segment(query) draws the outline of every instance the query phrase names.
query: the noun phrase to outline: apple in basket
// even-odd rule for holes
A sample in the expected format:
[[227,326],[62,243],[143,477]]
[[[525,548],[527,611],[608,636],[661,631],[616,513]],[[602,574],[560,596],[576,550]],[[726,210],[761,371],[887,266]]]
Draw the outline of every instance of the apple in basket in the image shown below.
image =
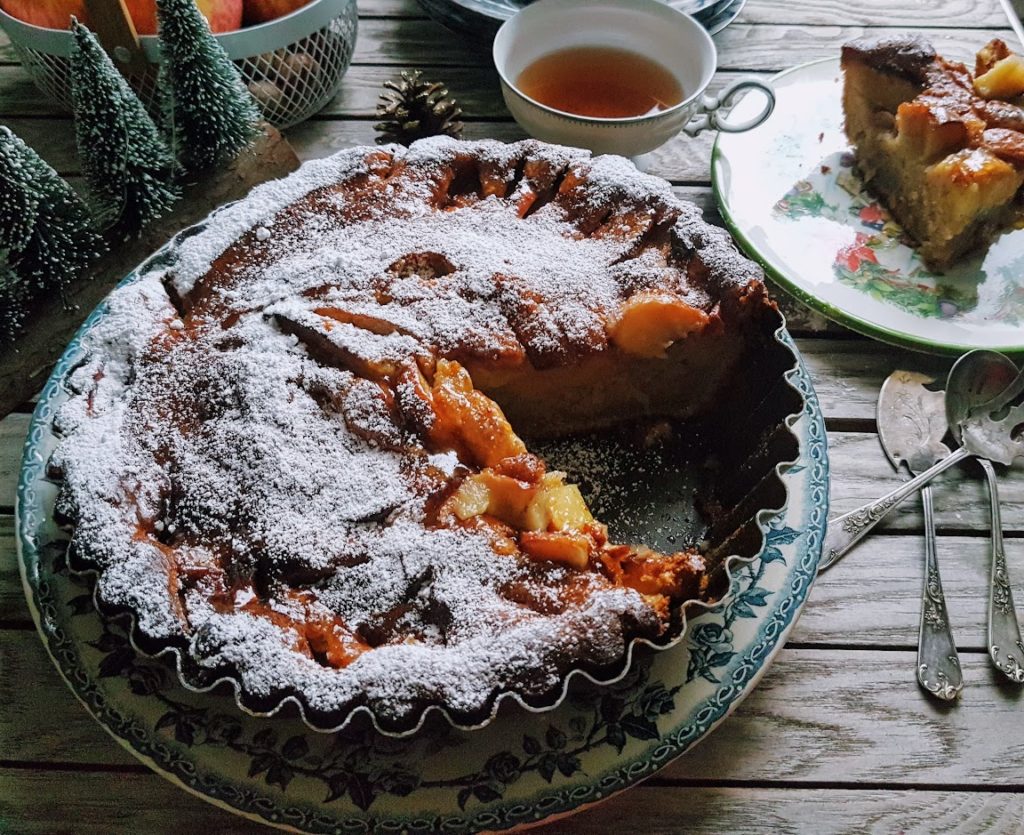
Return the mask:
[[[239,29],[242,23],[243,0],[197,0],[198,9],[206,18],[213,33],[229,32]],[[139,35],[152,35],[157,33],[157,17],[155,0],[126,0],[126,6]]]
[[[83,0],[0,0],[0,8],[14,17],[37,26],[55,29],[66,29],[72,15],[88,25],[89,17]],[[232,31],[241,27],[243,0],[197,0],[199,9],[209,21],[212,31],[216,33]],[[126,6],[139,34],[148,35],[156,34],[157,29],[155,0],[126,0]]]
[[244,0],[244,19],[245,25],[253,25],[267,22],[288,14],[308,4],[312,0]]
[[0,7],[11,16],[33,25],[54,29],[68,29],[70,16],[74,15],[80,20],[87,20],[88,16],[85,9],[84,0],[0,0]]

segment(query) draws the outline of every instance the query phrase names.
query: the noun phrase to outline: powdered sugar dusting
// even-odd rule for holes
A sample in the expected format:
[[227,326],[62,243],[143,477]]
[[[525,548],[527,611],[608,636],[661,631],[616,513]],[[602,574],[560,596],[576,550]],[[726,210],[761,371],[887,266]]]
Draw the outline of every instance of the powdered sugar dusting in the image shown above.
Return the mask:
[[[694,226],[700,223],[660,180],[640,175],[627,161],[528,142],[512,145],[434,139],[403,148],[355,149],[309,164],[287,180],[263,185],[176,246],[172,265],[112,294],[109,313],[83,340],[83,360],[66,381],[73,394],[56,419],[64,439],[52,461],[65,477],[57,509],[75,524],[74,549],[97,572],[100,599],[137,613],[138,627],[149,638],[187,640],[198,666],[235,675],[246,692],[267,699],[298,692],[309,708],[332,715],[361,703],[394,720],[410,716],[429,702],[472,713],[500,690],[547,693],[578,663],[607,664],[623,656],[627,638],[657,633],[658,618],[636,591],[614,587],[601,575],[496,552],[491,530],[441,527],[430,517],[430,502],[465,471],[454,453],[427,450],[414,426],[431,418],[415,412],[414,384],[396,379],[400,370],[441,356],[486,361],[499,368],[569,362],[581,352],[604,350],[609,325],[624,299],[641,289],[662,285],[708,308],[716,299],[690,287],[669,246],[645,236],[682,222],[690,251],[718,243]],[[330,653],[351,654],[340,668]]]

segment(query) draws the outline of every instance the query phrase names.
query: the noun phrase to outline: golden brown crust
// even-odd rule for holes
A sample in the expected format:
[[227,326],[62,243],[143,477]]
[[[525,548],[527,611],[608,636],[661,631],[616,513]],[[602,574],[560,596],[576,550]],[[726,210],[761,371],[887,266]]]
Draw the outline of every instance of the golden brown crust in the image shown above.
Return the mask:
[[166,274],[151,273],[113,299],[125,308],[95,333],[69,408],[68,435],[53,463],[64,477],[58,511],[73,524],[76,560],[99,573],[100,600],[138,615],[140,632],[155,640],[186,643],[205,668],[237,676],[248,694],[276,695],[283,686],[337,709],[381,692],[381,708],[408,715],[425,699],[482,706],[499,689],[536,694],[553,690],[570,668],[619,662],[632,638],[656,639],[679,622],[679,606],[703,592],[704,561],[692,547],[671,555],[609,544],[606,528],[592,517],[578,488],[531,453],[511,424],[559,433],[650,415],[702,415],[776,320],[756,267],[659,181],[644,177],[622,159],[592,160],[553,145],[442,142],[402,150],[356,149],[322,163],[324,183],[277,201],[241,203],[179,246]]
[[868,185],[881,194],[893,214],[919,242],[922,256],[934,269],[944,269],[963,254],[985,243],[1015,216],[1014,196],[1024,178],[1024,111],[1016,101],[999,99],[992,90],[1017,88],[1018,60],[1001,40],[993,40],[978,53],[977,69],[987,74],[982,85],[963,64],[943,58],[918,37],[859,40],[843,48],[845,127]]

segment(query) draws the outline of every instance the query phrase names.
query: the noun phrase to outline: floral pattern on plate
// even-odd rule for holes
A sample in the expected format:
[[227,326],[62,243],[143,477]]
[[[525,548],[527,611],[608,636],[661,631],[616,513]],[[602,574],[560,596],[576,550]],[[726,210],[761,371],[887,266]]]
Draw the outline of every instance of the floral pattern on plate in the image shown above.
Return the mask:
[[[576,678],[567,698],[552,710],[535,713],[507,700],[491,723],[479,730],[459,731],[436,714],[418,734],[403,738],[388,737],[357,721],[335,734],[313,732],[289,707],[271,718],[240,712],[227,685],[199,693],[182,687],[170,653],[156,659],[137,653],[128,638],[127,623],[96,613],[89,579],[67,570],[67,535],[52,519],[57,486],[47,478],[46,464],[56,442],[51,419],[65,397],[62,380],[78,358],[77,337],[58,363],[38,403],[29,432],[18,488],[17,544],[29,605],[47,649],[68,685],[98,721],[130,752],[169,780],[230,811],[289,830],[318,833],[506,830],[568,813],[608,797],[648,777],[705,737],[752,688],[782,644],[807,596],[817,568],[828,505],[828,467],[824,422],[806,370],[800,364],[787,376],[804,400],[804,409],[791,426],[800,446],[799,459],[782,470],[789,503],[780,513],[762,515],[766,542],[757,558],[733,568],[733,592],[723,604],[694,616],[685,640],[659,653],[640,647],[624,680],[601,688]],[[82,328],[87,329],[106,312],[101,304]],[[777,338],[794,351],[792,341],[783,329]]]
[[[761,262],[773,277],[816,310],[842,324],[881,339],[928,350],[958,352],[974,347],[1024,350],[1024,229],[1006,231],[984,252],[969,257],[941,276],[926,269],[908,236],[880,202],[864,187],[841,127],[841,76],[837,60],[826,60],[784,72],[774,79],[778,101],[776,112],[762,127],[744,134],[720,135],[715,146],[713,173],[716,194],[724,217],[747,253]],[[736,108],[738,119],[748,104],[742,101]]]

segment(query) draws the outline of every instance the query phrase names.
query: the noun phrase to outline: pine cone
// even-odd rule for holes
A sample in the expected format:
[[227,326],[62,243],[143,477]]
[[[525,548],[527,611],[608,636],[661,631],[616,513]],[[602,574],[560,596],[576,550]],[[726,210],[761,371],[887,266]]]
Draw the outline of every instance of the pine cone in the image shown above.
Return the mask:
[[381,121],[373,126],[379,135],[376,140],[379,145],[394,142],[407,145],[420,138],[437,135],[445,135],[460,138],[464,125],[459,119],[462,113],[455,100],[448,98],[448,90],[442,83],[422,81],[420,70],[402,72],[400,81],[388,81],[384,83],[385,91],[381,94],[376,114]]

